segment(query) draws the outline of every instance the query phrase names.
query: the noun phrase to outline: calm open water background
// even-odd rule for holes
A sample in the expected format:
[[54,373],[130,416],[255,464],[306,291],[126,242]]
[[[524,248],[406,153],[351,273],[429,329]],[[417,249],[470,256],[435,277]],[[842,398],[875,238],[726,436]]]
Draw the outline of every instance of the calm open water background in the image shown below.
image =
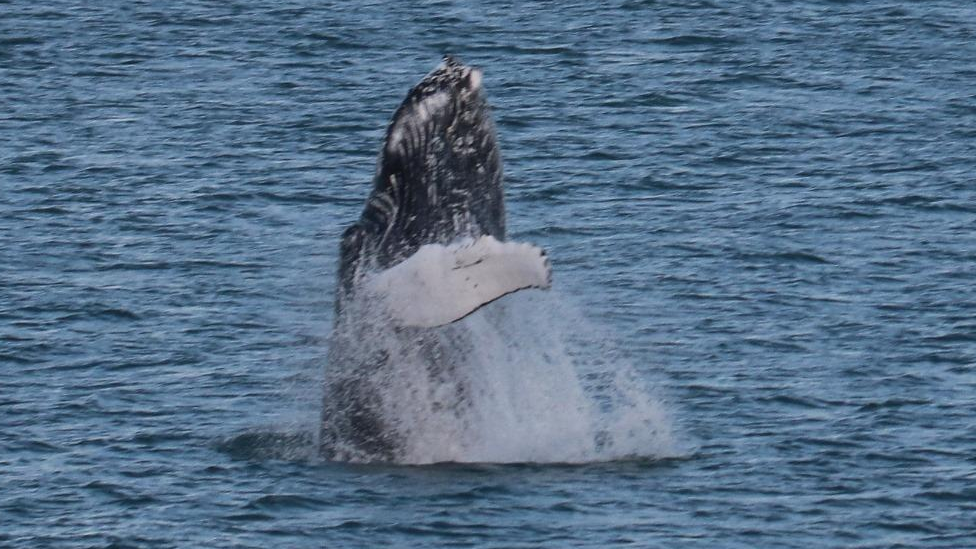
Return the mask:
[[[611,547],[972,547],[976,543],[976,8],[969,2],[726,2],[474,3],[15,2],[0,2],[0,547]],[[316,393],[328,344],[338,236],[363,205],[386,123],[404,95],[447,51],[483,68],[505,158],[510,234],[549,249],[559,290],[610,334],[620,355],[658,388],[673,419],[678,457],[585,465],[444,465],[413,467],[321,463],[294,452],[319,413]]]

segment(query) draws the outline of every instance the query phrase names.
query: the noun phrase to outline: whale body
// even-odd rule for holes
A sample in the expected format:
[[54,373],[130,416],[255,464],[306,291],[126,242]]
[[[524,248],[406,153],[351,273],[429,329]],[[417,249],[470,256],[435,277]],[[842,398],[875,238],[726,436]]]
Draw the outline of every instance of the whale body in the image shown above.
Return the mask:
[[[336,313],[325,388],[321,435],[322,454],[329,459],[364,461],[396,461],[406,436],[384,399],[383,384],[392,382],[379,373],[406,354],[419,358],[432,376],[450,376],[457,366],[448,362],[431,331],[449,325],[504,295],[530,288],[548,289],[551,279],[550,264],[543,250],[528,243],[507,242],[501,161],[493,121],[482,89],[482,72],[449,56],[409,92],[387,128],[371,192],[360,218],[342,234],[335,301]],[[456,394],[446,406],[461,406],[464,384],[458,380]],[[381,339],[394,340],[396,345],[379,345]]]

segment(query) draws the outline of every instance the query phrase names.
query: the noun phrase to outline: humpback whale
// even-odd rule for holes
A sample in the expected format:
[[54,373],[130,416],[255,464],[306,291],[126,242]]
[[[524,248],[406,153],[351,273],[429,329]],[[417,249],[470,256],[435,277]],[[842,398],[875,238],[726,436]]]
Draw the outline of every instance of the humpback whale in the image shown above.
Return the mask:
[[[396,461],[407,436],[392,410],[382,385],[396,382],[391,373],[395,362],[409,356],[423,364],[424,375],[452,380],[453,390],[436,405],[462,409],[466,390],[457,370],[458,353],[446,353],[438,334],[481,307],[509,293],[530,288],[548,289],[552,277],[546,252],[531,244],[507,241],[501,160],[495,129],[482,86],[482,72],[448,55],[441,64],[411,89],[388,125],[371,191],[359,219],[342,233],[335,301],[335,319],[325,387],[320,438],[321,453],[328,459],[363,461]],[[464,344],[477,344],[469,337]]]

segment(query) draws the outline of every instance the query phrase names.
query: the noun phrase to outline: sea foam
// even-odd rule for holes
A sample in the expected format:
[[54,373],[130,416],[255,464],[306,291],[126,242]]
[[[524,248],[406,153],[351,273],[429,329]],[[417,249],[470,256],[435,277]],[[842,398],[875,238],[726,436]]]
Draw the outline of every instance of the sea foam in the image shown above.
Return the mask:
[[[378,416],[399,441],[395,461],[406,465],[442,462],[543,463],[575,463],[670,456],[673,451],[670,419],[662,402],[630,364],[607,353],[607,339],[567,303],[566,297],[552,292],[529,290],[512,294],[451,325],[406,334],[384,323],[378,315],[375,322],[357,322],[358,330],[342,341],[342,363],[330,362],[326,377],[357,375],[370,388],[372,404]],[[373,461],[375,456],[350,451],[342,458],[351,461]]]

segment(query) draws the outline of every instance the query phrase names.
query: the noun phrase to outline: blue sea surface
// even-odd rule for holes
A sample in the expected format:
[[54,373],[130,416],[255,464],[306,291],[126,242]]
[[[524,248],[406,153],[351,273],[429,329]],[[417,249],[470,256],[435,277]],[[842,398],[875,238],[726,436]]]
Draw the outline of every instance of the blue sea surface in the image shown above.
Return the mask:
[[[80,2],[0,1],[0,547],[669,547],[975,547],[976,528],[976,4],[965,1],[845,1],[367,2]],[[310,454],[331,328],[339,236],[363,208],[387,122],[406,93],[447,52],[482,68],[503,151],[510,237],[544,246],[552,258],[555,290],[611,338],[617,364],[629,364],[657,394],[673,423],[674,452],[626,460],[584,464],[446,464],[421,466],[329,463]]]

